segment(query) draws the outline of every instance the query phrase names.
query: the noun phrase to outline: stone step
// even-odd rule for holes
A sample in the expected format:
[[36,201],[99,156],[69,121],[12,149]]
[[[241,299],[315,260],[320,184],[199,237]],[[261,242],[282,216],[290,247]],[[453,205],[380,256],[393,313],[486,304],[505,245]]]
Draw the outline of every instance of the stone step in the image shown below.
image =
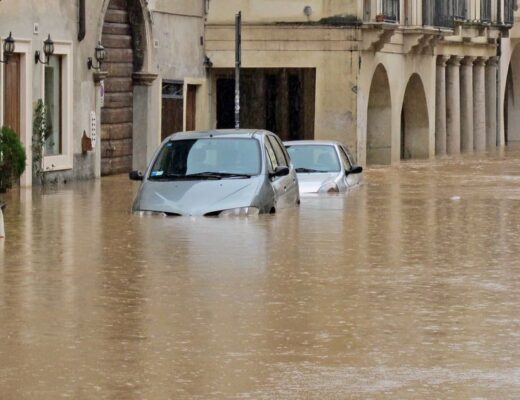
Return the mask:
[[122,156],[124,157],[112,158],[102,158],[101,163],[101,173],[103,176],[119,174],[127,173],[131,171],[132,167],[132,156]]
[[126,123],[124,124],[115,124],[111,125],[105,124],[102,125],[101,134],[101,140],[112,140],[131,139],[133,136],[133,123]]
[[133,63],[133,50],[131,49],[107,49],[105,62],[108,63],[112,62],[121,63]]
[[127,0],[111,0],[109,4],[108,9],[113,9],[126,10],[128,5],[127,2]]
[[102,43],[105,48],[114,49],[121,48],[128,49],[132,49],[132,35],[110,34],[104,34],[102,39]]
[[101,158],[116,158],[128,156],[132,156],[133,148],[132,139],[123,139],[119,140],[102,140],[101,145]]
[[131,35],[131,28],[129,24],[111,23],[109,23],[105,22],[103,26],[103,37],[108,34],[121,35]]
[[109,77],[131,77],[134,69],[133,63],[115,63],[111,62],[111,63],[104,64],[103,69],[107,72]]
[[111,92],[113,93],[106,93],[104,100],[104,108],[112,108],[133,107],[133,93],[127,92],[123,92],[117,93]]
[[108,9],[105,15],[104,23],[117,23],[124,24],[129,22],[128,13],[126,10],[110,9]]

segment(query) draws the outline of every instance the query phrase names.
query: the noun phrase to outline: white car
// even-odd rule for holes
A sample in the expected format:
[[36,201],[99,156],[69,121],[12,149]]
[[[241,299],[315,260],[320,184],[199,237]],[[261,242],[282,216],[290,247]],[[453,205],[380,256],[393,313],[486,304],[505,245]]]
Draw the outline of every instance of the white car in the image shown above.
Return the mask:
[[284,143],[293,163],[297,173],[299,184],[300,193],[337,193],[344,192],[350,188],[361,183],[363,168],[355,163],[354,159],[347,147],[340,143],[332,141],[290,141]]

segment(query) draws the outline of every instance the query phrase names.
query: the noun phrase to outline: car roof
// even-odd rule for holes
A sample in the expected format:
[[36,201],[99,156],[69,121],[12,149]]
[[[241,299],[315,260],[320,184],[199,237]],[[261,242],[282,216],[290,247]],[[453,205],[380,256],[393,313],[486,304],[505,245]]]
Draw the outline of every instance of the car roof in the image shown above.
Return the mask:
[[285,140],[284,145],[288,146],[293,145],[344,145],[341,143],[336,141],[328,140],[298,140],[296,141],[286,141]]
[[220,130],[192,131],[175,133],[170,136],[166,139],[171,140],[200,139],[214,137],[243,138],[252,137],[255,135],[261,135],[272,134],[272,133],[264,130],[252,129],[224,129]]

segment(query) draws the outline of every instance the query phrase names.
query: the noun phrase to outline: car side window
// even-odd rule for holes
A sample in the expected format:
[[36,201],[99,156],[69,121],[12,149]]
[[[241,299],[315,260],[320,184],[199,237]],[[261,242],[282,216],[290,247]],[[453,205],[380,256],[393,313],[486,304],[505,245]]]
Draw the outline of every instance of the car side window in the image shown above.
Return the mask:
[[266,138],[268,138],[266,135],[265,145],[267,156],[269,163],[271,173],[272,172],[277,168],[279,164],[278,164],[276,156],[272,146],[269,140]]
[[349,171],[352,169],[352,164],[343,146],[338,146],[340,151],[340,155],[343,163],[346,167],[346,170]]
[[280,166],[288,166],[288,162],[281,145],[280,144],[275,138],[275,137],[268,135],[267,137],[273,149],[277,160],[277,164]]

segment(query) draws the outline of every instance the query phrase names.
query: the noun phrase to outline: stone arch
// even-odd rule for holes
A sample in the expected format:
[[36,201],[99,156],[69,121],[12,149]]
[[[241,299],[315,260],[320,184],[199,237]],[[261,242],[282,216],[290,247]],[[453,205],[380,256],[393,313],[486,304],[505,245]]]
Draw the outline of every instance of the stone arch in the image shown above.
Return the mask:
[[140,109],[139,105],[148,103],[148,91],[139,89],[140,85],[150,85],[148,81],[152,75],[146,72],[150,64],[150,26],[149,15],[145,4],[140,0],[105,0],[103,7],[103,16],[100,32],[100,41],[106,49],[107,54],[103,69],[106,70],[104,106],[101,111],[101,175],[108,175],[129,172],[139,158],[139,164],[145,164],[147,149],[142,144],[147,142],[147,138],[142,136],[147,134],[148,130],[139,127],[143,120],[148,120],[147,110]]
[[504,131],[506,144],[520,141],[520,131],[517,129],[510,129],[510,127],[516,127],[520,126],[520,45],[516,45],[512,53],[507,75],[506,80],[504,103]]
[[379,64],[375,70],[372,80],[369,95],[367,117],[367,164],[391,164],[392,122],[392,107],[389,81],[387,71],[383,65]]
[[424,86],[420,77],[416,72],[410,78],[406,87],[401,114],[401,159],[406,159],[429,158],[429,124],[428,109]]

